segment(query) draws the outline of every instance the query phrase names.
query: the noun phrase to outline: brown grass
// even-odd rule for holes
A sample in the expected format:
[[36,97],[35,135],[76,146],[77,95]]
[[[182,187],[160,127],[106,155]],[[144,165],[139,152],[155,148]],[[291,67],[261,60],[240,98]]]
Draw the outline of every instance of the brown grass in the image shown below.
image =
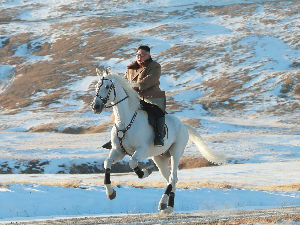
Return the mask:
[[200,127],[201,124],[201,120],[200,119],[196,119],[191,118],[187,119],[183,119],[182,122],[189,125],[193,127]]
[[292,75],[288,75],[286,76],[285,76],[283,80],[283,85],[282,83],[280,93],[287,93],[292,91],[293,89],[294,83],[294,79]]
[[167,96],[167,100],[166,111],[169,113],[179,112],[182,111],[183,107],[183,105],[174,101],[173,97],[169,96]]
[[69,188],[77,188],[86,189],[81,187],[83,186],[80,185],[81,181],[71,181],[67,182],[62,182],[61,185],[54,185],[57,186]]
[[111,126],[113,124],[109,123],[105,123],[98,126],[90,127],[78,127],[76,128],[68,127],[59,132],[63,133],[74,134],[86,134],[101,133],[108,130]]
[[9,188],[9,184],[4,184],[0,183],[0,188]]
[[294,88],[293,93],[298,96],[300,96],[300,84],[299,83],[295,85]]
[[52,132],[56,129],[54,128],[59,124],[50,123],[48,124],[42,124],[35,127],[30,128],[28,131],[31,132]]
[[273,185],[260,187],[260,189],[268,191],[273,191],[273,190],[285,192],[299,192],[300,190],[300,184],[298,183],[290,183],[292,184],[277,185]]
[[182,169],[188,169],[197,168],[213,166],[213,164],[208,161],[204,158],[200,158],[188,157],[183,156],[180,160],[179,167],[177,168]]
[[[231,184],[227,183],[215,182],[211,182],[189,181],[181,181],[180,178],[178,182],[176,185],[177,188],[190,189],[196,189],[200,187],[204,187],[218,189],[230,189],[234,187]],[[138,188],[152,187],[157,188],[165,188],[167,184],[167,183],[163,178],[159,181],[151,181],[142,180],[138,182],[137,181],[121,182],[123,181],[119,182],[112,181],[112,184],[116,186],[119,185],[127,185],[132,186]]]
[[[216,189],[224,189],[241,188],[250,190],[263,191],[268,191],[289,192],[298,192],[300,187],[300,184],[287,184],[283,185],[261,186],[248,186],[246,185],[229,182],[223,182],[193,181],[194,180],[183,181],[179,179],[178,183],[176,185],[177,188],[190,189],[196,189],[200,187],[204,187]],[[160,188],[164,188],[167,184],[165,180],[162,179],[158,181],[152,181],[150,182],[146,180],[137,181],[123,182],[118,182],[112,181],[114,186],[115,185],[128,185],[140,188],[149,187]]]
[[300,219],[300,215],[283,215],[285,216],[278,215],[274,214],[276,215],[268,216],[270,215],[254,216],[250,216],[252,217],[247,216],[238,218],[234,218],[222,219],[216,224],[229,225],[251,224],[289,224],[288,221],[292,221],[296,222],[297,220],[299,223]]
[[30,128],[28,131],[31,132],[53,132],[71,134],[86,134],[101,133],[108,130],[110,128],[111,128],[112,123],[110,122],[106,123],[104,123],[98,126],[88,127],[67,127],[61,130],[58,129],[59,124],[53,123],[39,125],[35,127]]
[[[216,189],[228,189],[241,188],[250,190],[263,191],[293,192],[300,192],[300,183],[294,183],[281,185],[259,186],[249,186],[241,184],[234,183],[229,181],[227,182],[196,181],[190,180],[183,180],[179,178],[179,180],[176,186],[177,188],[190,189],[195,189],[203,187],[211,188]],[[0,187],[7,188],[9,187],[9,184],[16,183],[24,184],[31,183],[35,183],[45,185],[61,187],[83,188],[81,184],[84,183],[88,185],[103,185],[103,174],[99,175],[98,179],[90,179],[84,180],[84,178],[78,179],[75,177],[71,178],[67,178],[64,180],[57,179],[57,180],[52,179],[47,181],[43,180],[35,180],[34,182],[30,180],[6,181],[1,183]],[[112,185],[114,186],[127,185],[139,188],[153,187],[154,188],[165,188],[167,183],[161,176],[161,179],[153,181],[149,181],[146,179],[141,180],[121,181],[117,181],[113,178],[116,174],[112,173]],[[118,176],[122,176],[119,173]]]
[[253,14],[257,8],[258,7],[257,4],[248,4],[247,6],[244,4],[232,4],[230,5],[218,7],[217,5],[213,10],[210,11],[214,14],[219,15],[224,15],[232,17],[243,16],[249,16]]

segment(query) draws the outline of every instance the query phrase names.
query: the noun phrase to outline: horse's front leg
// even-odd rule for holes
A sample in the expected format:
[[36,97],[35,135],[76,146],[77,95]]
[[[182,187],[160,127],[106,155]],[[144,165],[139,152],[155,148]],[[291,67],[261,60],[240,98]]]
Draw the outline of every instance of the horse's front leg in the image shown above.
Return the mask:
[[141,148],[137,148],[135,152],[132,156],[129,162],[129,165],[137,175],[140,179],[142,179],[148,177],[152,172],[152,170],[144,168],[145,169],[140,169],[139,165],[137,164],[149,156],[148,153],[148,149],[145,147],[139,147]]
[[105,175],[104,184],[106,188],[106,194],[108,199],[113,200],[116,196],[116,192],[112,187],[110,178],[111,168],[112,164],[116,163],[123,159],[125,155],[124,153],[117,149],[112,149],[109,155],[109,156],[104,162]]

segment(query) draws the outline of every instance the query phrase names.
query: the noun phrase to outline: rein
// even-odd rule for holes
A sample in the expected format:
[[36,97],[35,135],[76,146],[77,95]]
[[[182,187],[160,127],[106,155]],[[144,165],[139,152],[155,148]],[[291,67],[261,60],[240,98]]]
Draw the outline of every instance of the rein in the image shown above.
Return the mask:
[[127,96],[117,102],[113,104],[108,105],[110,106],[105,106],[105,108],[110,108],[120,103],[129,97]]

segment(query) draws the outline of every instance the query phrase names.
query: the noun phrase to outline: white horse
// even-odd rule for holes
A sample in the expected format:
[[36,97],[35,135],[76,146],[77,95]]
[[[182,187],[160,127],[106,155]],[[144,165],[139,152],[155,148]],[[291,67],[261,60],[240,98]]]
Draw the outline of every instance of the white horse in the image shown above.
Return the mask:
[[[177,171],[180,159],[188,142],[189,138],[194,142],[204,157],[210,161],[219,164],[225,162],[225,157],[216,155],[208,150],[194,128],[184,124],[174,116],[167,114],[165,118],[168,129],[168,133],[164,139],[164,146],[160,147],[153,146],[154,132],[148,121],[148,116],[146,112],[140,109],[140,102],[138,94],[131,86],[129,82],[118,75],[109,74],[108,70],[102,73],[96,68],[99,79],[96,88],[96,95],[91,106],[95,113],[101,113],[104,108],[112,107],[115,118],[115,123],[111,132],[112,148],[108,157],[104,162],[106,195],[111,200],[116,197],[116,191],[112,188],[110,178],[110,172],[112,164],[119,162],[126,154],[130,156],[129,165],[135,172],[139,178],[145,178],[152,172],[148,169],[140,170],[138,163],[151,156],[157,166],[161,174],[166,180],[168,184],[166,190],[159,203],[158,209],[164,213],[171,213],[173,210],[176,185],[177,181]],[[171,159],[171,170],[168,166]]]

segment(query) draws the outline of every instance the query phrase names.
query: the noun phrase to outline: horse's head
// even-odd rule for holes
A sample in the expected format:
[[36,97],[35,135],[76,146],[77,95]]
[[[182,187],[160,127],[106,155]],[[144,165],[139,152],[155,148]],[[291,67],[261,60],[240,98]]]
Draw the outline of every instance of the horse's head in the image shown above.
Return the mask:
[[112,102],[116,97],[116,92],[114,84],[112,80],[107,78],[109,74],[108,68],[107,70],[106,68],[104,72],[100,72],[98,68],[96,70],[98,77],[99,75],[99,80],[96,86],[95,95],[94,99],[92,103],[92,108],[95,113],[101,113],[104,107],[108,104]]

